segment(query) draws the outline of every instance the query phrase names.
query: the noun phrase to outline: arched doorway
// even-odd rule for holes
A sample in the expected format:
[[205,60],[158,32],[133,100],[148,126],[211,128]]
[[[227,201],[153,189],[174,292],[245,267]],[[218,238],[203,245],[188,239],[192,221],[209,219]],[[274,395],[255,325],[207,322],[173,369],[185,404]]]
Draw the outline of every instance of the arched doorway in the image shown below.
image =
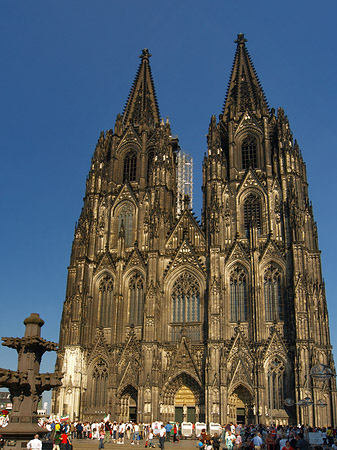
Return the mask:
[[180,423],[185,421],[195,423],[196,419],[196,404],[195,397],[193,393],[190,388],[184,385],[178,390],[175,396],[174,400],[175,414],[175,421]]
[[133,421],[137,421],[137,402],[138,392],[133,386],[129,385],[122,392],[120,399],[120,415],[119,420],[124,422]]
[[252,395],[248,389],[242,385],[238,385],[235,389],[228,397],[228,410],[229,408],[228,421],[231,422],[241,424],[249,423],[253,423],[254,418],[253,413],[253,400]]
[[187,421],[194,422],[203,420],[204,416],[204,394],[201,385],[191,376],[185,373],[183,373],[169,380],[163,388],[163,390],[160,401],[160,413],[162,421],[176,421],[180,422]]

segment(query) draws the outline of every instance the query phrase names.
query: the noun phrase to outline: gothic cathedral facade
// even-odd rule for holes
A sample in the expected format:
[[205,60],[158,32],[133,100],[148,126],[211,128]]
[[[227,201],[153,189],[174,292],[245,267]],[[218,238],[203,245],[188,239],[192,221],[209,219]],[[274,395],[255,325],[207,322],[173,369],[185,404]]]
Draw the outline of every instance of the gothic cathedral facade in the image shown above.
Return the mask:
[[314,366],[335,373],[316,225],[308,193],[306,170],[298,144],[293,139],[288,120],[282,108],[270,109],[248,52],[244,36],[238,34],[236,51],[223,111],[218,120],[212,115],[207,136],[207,150],[203,163],[203,205],[201,225],[193,214],[187,197],[177,215],[177,160],[180,149],[178,138],[173,136],[169,122],[161,120],[147,50],[143,50],[140,65],[123,113],[117,116],[114,129],[100,135],[87,179],[84,205],[75,229],[60,331],[60,341],[56,369],[63,374],[63,385],[53,391],[53,413],[70,414],[70,419],[95,420],[109,413],[113,419],[150,422],[154,420],[260,423],[304,423],[336,426],[336,386],[334,377],[324,379],[310,376]]

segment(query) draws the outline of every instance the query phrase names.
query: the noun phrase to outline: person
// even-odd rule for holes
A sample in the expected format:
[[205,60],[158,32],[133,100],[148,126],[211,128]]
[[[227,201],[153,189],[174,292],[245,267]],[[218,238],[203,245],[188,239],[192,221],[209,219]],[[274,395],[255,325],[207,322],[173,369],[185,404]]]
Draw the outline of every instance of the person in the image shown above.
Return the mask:
[[37,433],[34,437],[34,439],[30,440],[27,445],[27,449],[32,450],[42,450],[42,443],[40,439],[38,434]]
[[286,440],[285,445],[279,450],[295,450],[291,447],[290,442],[289,440]]
[[267,448],[267,450],[274,450],[274,439],[273,435],[269,432],[266,436],[265,441]]
[[60,449],[62,450],[67,450],[68,436],[64,429],[61,435],[60,445]]
[[105,433],[104,426],[101,426],[99,432],[99,442],[98,449],[104,449],[104,439]]
[[252,440],[253,445],[255,450],[260,450],[263,443],[263,441],[259,432],[258,431]]
[[212,438],[212,445],[214,450],[219,450],[220,446],[220,438],[218,433],[215,433],[213,437]]
[[235,435],[234,448],[236,450],[237,450],[241,449],[242,443],[242,438],[240,434],[240,432],[236,431]]
[[172,426],[169,422],[165,425],[166,433],[166,441],[170,442],[170,435],[172,427]]
[[177,438],[178,431],[178,427],[176,422],[174,425],[173,440],[174,444],[175,442],[179,442]]
[[229,430],[226,434],[225,441],[226,448],[229,450],[232,450],[233,446],[234,443],[236,438],[235,437],[232,433],[230,427]]
[[0,450],[3,450],[5,443],[5,441],[3,435],[0,435]]
[[164,450],[164,446],[166,433],[166,430],[163,424],[162,423],[159,435],[159,447],[163,450]]
[[309,442],[305,439],[303,433],[299,433],[297,436],[297,439],[296,448],[300,450],[310,450],[310,446]]
[[55,433],[53,445],[53,450],[60,450],[61,436],[60,432],[58,431],[55,432]]
[[152,428],[151,428],[148,435],[148,447],[151,448],[153,447],[153,442],[152,444],[153,438],[153,432]]

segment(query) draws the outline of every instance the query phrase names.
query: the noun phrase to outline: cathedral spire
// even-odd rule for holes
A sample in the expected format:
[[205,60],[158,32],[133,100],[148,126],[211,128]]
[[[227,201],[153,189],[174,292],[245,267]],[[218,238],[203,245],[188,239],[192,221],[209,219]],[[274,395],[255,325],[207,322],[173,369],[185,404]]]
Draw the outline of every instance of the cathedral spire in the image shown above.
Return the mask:
[[151,55],[147,49],[143,49],[140,56],[141,62],[133,84],[123,113],[123,126],[125,127],[132,123],[135,126],[146,123],[151,126],[159,125],[160,117],[153,80],[149,60]]
[[247,109],[252,112],[268,113],[268,104],[264,93],[247,49],[245,45],[247,41],[244,36],[244,34],[238,34],[237,38],[234,42],[237,44],[237,48],[231,74],[224,105],[223,112],[224,117],[227,117],[233,105],[237,113],[245,112]]

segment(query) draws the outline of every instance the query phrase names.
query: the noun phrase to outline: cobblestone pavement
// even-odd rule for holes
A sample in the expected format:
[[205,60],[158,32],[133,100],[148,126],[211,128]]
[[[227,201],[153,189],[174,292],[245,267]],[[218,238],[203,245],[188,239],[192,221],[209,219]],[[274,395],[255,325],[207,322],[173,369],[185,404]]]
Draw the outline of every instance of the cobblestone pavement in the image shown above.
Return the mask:
[[[169,442],[165,442],[165,446],[164,450],[196,450],[197,448],[198,441],[194,439],[187,439],[185,440],[181,440],[177,443]],[[98,449],[99,441],[90,439],[73,439],[73,450],[89,450]],[[141,440],[139,445],[131,445],[131,441],[126,440],[124,445],[111,443],[105,444],[105,450],[130,450],[145,449],[145,441]],[[156,437],[153,442],[156,450],[160,449],[159,448],[159,441]]]

